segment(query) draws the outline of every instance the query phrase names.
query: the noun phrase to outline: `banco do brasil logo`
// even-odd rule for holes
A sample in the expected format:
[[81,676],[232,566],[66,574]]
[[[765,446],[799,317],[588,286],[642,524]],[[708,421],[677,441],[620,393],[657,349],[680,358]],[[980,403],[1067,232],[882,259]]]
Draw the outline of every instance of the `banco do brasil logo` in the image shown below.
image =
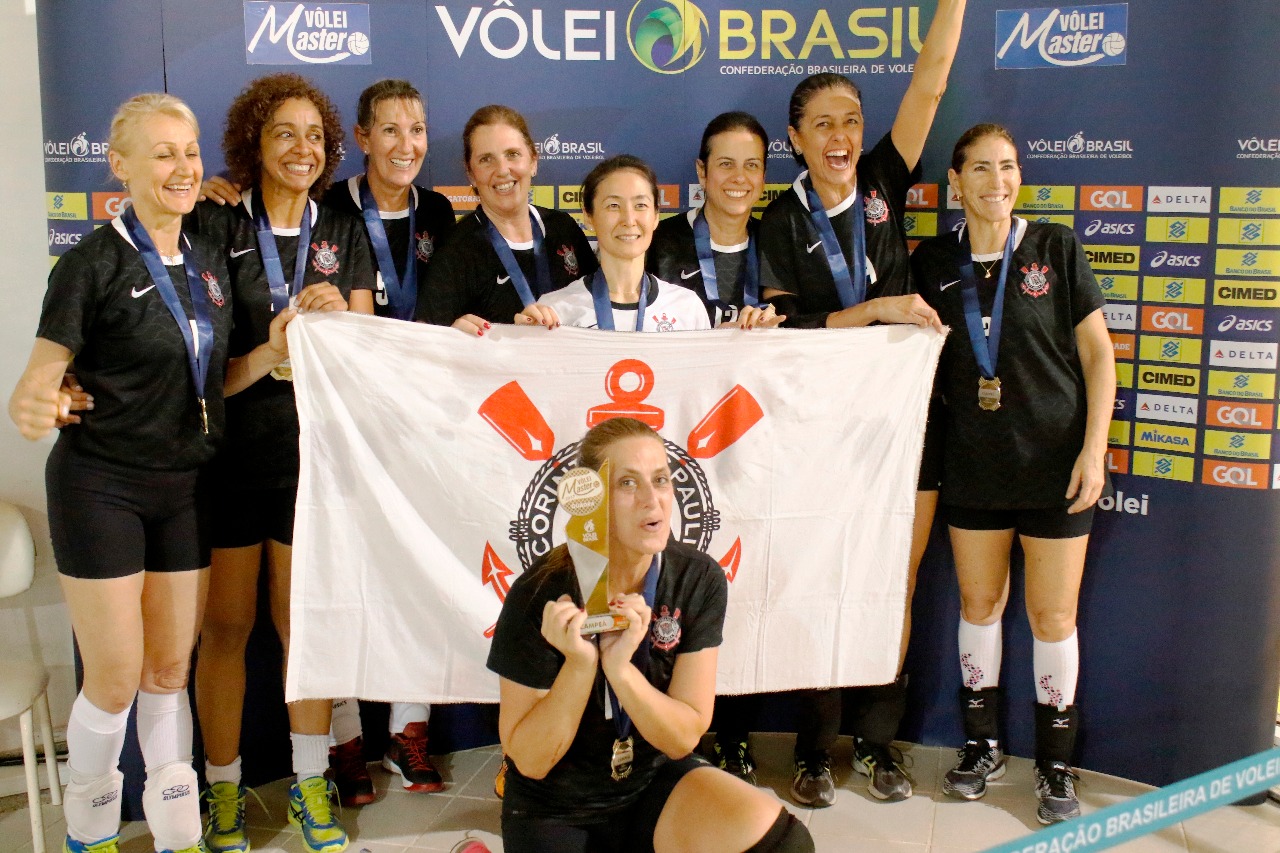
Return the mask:
[[652,71],[663,74],[676,74],[684,72],[699,62],[705,52],[704,39],[709,31],[709,24],[703,12],[687,0],[637,0],[628,15],[627,28],[629,44],[633,54],[640,63]]

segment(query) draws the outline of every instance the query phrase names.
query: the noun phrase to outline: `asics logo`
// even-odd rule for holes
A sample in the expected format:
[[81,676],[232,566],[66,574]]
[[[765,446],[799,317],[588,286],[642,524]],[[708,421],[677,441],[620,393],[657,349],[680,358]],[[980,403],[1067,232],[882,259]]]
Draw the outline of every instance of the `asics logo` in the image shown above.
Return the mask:
[[143,289],[132,288],[131,293],[132,298],[138,298],[156,287],[155,283]]
[[510,281],[512,277],[508,276],[501,276],[497,278],[497,284],[501,285],[506,283]]
[[807,246],[806,251],[809,253],[811,253],[816,249],[822,245],[821,240],[811,245]]
[[960,280],[954,280],[939,286],[939,292],[944,291],[951,286],[960,282]]
[[229,254],[231,258],[236,258],[255,250],[254,246],[241,250],[230,250]]
[[700,270],[693,270],[688,272],[682,271],[680,272],[680,276],[682,280],[687,280],[698,274]]

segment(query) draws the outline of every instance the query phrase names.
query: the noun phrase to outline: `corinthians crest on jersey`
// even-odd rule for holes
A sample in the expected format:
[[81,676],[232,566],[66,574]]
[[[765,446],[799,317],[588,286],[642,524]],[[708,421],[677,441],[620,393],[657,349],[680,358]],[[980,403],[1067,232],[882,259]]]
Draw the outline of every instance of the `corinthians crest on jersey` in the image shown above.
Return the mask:
[[870,225],[878,225],[887,222],[889,217],[889,209],[887,203],[879,197],[876,190],[871,190],[864,202],[866,223]]
[[331,245],[326,241],[321,241],[319,245],[312,243],[312,264],[316,271],[326,276],[332,275],[338,271],[339,265],[337,254],[339,247],[336,243]]
[[[580,440],[556,448],[556,438],[547,421],[517,380],[495,389],[479,406],[478,413],[523,459],[540,463],[530,479],[508,528],[508,538],[514,545],[520,571],[526,571],[554,548],[553,534],[562,529],[564,512],[559,509],[557,490],[563,474],[579,464]],[[736,442],[764,416],[753,395],[740,384],[729,390],[692,429],[684,446],[664,437],[674,496],[671,537],[704,552],[709,550],[721,523],[707,475],[698,460],[713,458]],[[667,423],[664,410],[645,402],[656,384],[653,369],[640,359],[624,359],[612,365],[604,378],[604,401],[584,412],[587,429],[613,417],[626,416],[642,421],[658,431]],[[481,579],[503,600],[510,586],[508,578],[515,572],[502,561],[492,541],[484,549]],[[660,614],[654,626],[654,643],[659,648],[672,648],[680,641],[680,612]],[[742,553],[742,540],[737,537],[719,562],[731,582],[736,576]]]
[[1020,268],[1023,278],[1020,284],[1021,291],[1025,294],[1034,298],[1038,298],[1049,293],[1053,278],[1053,272],[1047,263],[1043,266],[1034,262],[1029,265]]
[[424,231],[415,235],[415,253],[418,260],[423,263],[427,263],[434,252],[434,242],[430,233]]

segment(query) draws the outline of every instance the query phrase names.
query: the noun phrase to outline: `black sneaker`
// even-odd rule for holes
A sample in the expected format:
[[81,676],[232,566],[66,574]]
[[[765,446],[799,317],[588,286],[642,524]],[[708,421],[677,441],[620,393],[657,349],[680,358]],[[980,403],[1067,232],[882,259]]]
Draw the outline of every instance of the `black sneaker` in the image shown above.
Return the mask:
[[869,793],[877,799],[888,802],[902,801],[913,795],[912,779],[903,767],[904,759],[901,752],[894,747],[890,747],[859,743],[856,748],[853,763],[854,769],[869,777]]
[[362,737],[357,737],[352,740],[330,748],[329,761],[331,770],[325,775],[333,781],[337,789],[340,803],[344,808],[365,805],[375,801],[376,795],[373,782],[364,759]]
[[403,732],[392,736],[382,763],[385,769],[401,776],[403,789],[413,792],[437,792],[445,789],[441,775],[433,765],[428,755],[427,726],[424,721],[407,724]]
[[958,751],[959,763],[945,774],[942,787],[945,794],[968,800],[980,799],[986,792],[988,782],[1003,777],[1006,767],[1006,759],[999,747],[990,745],[986,740],[970,740]]
[[741,741],[723,745],[720,740],[716,738],[712,750],[716,765],[721,769],[753,786],[757,785],[756,766],[747,741]]
[[1080,779],[1066,763],[1058,761],[1036,762],[1034,773],[1036,793],[1038,799],[1037,818],[1042,825],[1049,825],[1079,817],[1081,812],[1073,784]]
[[790,791],[791,797],[799,804],[815,808],[830,807],[835,801],[835,786],[829,757],[825,756],[812,761],[796,759],[794,767],[794,776]]

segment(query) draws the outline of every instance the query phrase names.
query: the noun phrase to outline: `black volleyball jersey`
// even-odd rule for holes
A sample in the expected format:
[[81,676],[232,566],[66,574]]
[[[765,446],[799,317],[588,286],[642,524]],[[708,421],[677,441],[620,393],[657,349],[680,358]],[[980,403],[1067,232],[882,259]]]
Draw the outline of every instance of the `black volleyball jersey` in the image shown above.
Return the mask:
[[[196,468],[212,456],[224,433],[223,379],[232,320],[231,288],[222,247],[191,233],[179,247],[195,256],[213,327],[213,350],[205,385],[209,432],[205,434],[183,334],[160,294],[119,218],[93,231],[60,258],[50,275],[36,336],[67,347],[74,356],[74,371],[81,386],[94,398],[94,409],[80,413],[81,423],[63,428],[64,434],[80,452],[138,468],[176,471]],[[183,262],[165,267],[187,318],[194,319],[190,292]]]
[[[212,474],[230,485],[245,488],[291,488],[296,486],[299,467],[298,448],[299,426],[292,382],[266,375],[241,392],[227,399],[227,435]],[[228,351],[232,358],[242,356],[269,340],[269,327],[273,316],[270,288],[258,247],[251,211],[257,196],[247,191],[240,205],[222,206],[210,201],[199,203],[187,219],[199,232],[217,240],[225,248],[234,299],[234,322]],[[375,274],[362,219],[310,202],[313,219],[303,286],[326,282],[335,285],[347,300],[352,290],[372,290],[375,286]],[[287,286],[292,286],[299,233],[298,228],[272,228]]]
[[[612,746],[618,735],[613,719],[605,719],[605,679],[599,667],[592,694],[568,751],[542,780],[524,778],[515,762],[510,762],[505,794],[507,806],[537,814],[570,818],[596,815],[634,803],[667,758],[633,728],[634,748],[633,772],[620,783],[611,779]],[[722,569],[709,555],[672,540],[663,553],[649,632],[650,654],[645,674],[650,684],[664,693],[668,691],[677,655],[720,646],[727,603],[727,583]],[[517,579],[505,599],[488,657],[488,668],[504,678],[538,690],[550,690],[565,658],[540,635],[544,604],[568,593],[580,607],[583,599],[572,570],[537,576],[537,566]]]
[[[456,221],[452,205],[446,197],[434,191],[415,185],[409,189],[414,206],[415,230],[413,237],[417,267],[417,283],[418,301],[422,301],[426,278],[426,267],[434,252],[452,230]],[[380,213],[398,279],[403,280],[409,244],[409,209]],[[332,186],[323,197],[325,206],[351,214],[363,221],[360,199],[360,187],[364,176],[354,176]],[[374,295],[375,315],[390,316],[390,304],[380,275]],[[379,267],[376,254],[371,249],[370,254],[375,270]]]
[[[663,219],[655,230],[650,248],[646,254],[646,269],[660,279],[680,285],[691,290],[699,297],[707,311],[712,328],[723,322],[734,322],[744,304],[744,275],[750,241],[730,247],[711,242],[717,281],[717,298],[714,302],[708,300],[699,262],[692,224],[697,214],[695,209]],[[755,235],[759,224],[753,217],[747,224],[749,237]]]
[[[809,174],[804,171],[789,190],[767,205],[760,224],[761,286],[794,294],[799,300],[799,316],[786,320],[786,326],[810,328],[825,326],[827,314],[843,309],[818,232],[813,224],[802,180]],[[909,257],[904,222],[906,199],[909,188],[920,179],[921,166],[909,169],[887,133],[871,151],[863,153],[856,166],[858,193],[863,196],[868,279],[866,299],[909,294],[911,290]],[[851,218],[855,194],[827,212],[851,274],[853,269],[852,226]]]
[[[1015,218],[1017,244],[1008,271],[996,375],[1001,381],[1001,405],[997,411],[980,410],[977,398],[979,371],[967,330],[961,293],[959,233],[949,233],[921,242],[911,259],[918,291],[952,330],[944,346],[936,384],[948,403],[942,503],[977,508],[1053,508],[1071,503],[1064,497],[1074,463],[1083,445],[1087,413],[1086,392],[1075,336],[1076,325],[1106,303],[1081,246],[1071,230],[1061,225],[1029,223]],[[1002,261],[999,252],[974,265],[983,324],[988,327]],[[982,268],[994,261],[989,280]]]
[[[448,326],[464,314],[474,314],[490,322],[510,324],[525,307],[489,240],[486,221],[480,209],[459,221],[451,236],[439,249],[428,271],[426,288],[418,302],[416,320]],[[551,281],[549,292],[560,289],[581,276],[594,273],[598,266],[595,254],[578,224],[566,213],[530,205],[542,227],[544,250],[547,254]],[[517,244],[508,242],[518,265],[525,275],[535,300],[538,296],[533,242]]]

